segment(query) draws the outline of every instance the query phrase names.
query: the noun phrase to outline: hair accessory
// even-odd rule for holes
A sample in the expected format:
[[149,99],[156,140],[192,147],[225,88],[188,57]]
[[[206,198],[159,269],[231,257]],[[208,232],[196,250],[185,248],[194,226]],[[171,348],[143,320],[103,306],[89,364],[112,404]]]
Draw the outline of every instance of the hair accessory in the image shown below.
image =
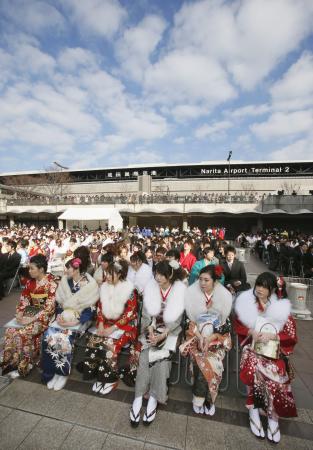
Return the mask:
[[216,265],[214,268],[214,272],[217,278],[221,278],[222,275],[224,271],[223,272],[223,267],[220,265]]
[[178,261],[174,260],[172,260],[169,262],[169,266],[170,265],[172,269],[176,270],[180,268],[180,263],[179,265]]
[[122,270],[122,266],[117,262],[114,262],[114,269],[118,272],[120,272]]
[[77,258],[73,259],[73,260],[71,264],[74,269],[80,268],[78,267],[80,266],[82,262],[80,258]]

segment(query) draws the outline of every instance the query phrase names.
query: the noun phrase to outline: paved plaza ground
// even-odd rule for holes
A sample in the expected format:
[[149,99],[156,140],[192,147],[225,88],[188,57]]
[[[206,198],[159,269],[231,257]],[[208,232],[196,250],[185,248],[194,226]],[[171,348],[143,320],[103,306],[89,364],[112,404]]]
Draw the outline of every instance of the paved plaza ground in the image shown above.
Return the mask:
[[[99,396],[91,392],[91,383],[81,381],[81,375],[74,369],[64,390],[58,392],[50,391],[40,383],[40,374],[36,368],[26,380],[18,379],[9,384],[2,377],[0,388],[0,449],[128,449],[186,449],[191,450],[214,449],[265,449],[274,447],[267,441],[260,441],[253,437],[248,427],[248,415],[244,406],[245,398],[236,390],[235,351],[231,350],[229,366],[230,383],[227,391],[219,394],[216,415],[212,418],[196,416],[191,410],[191,388],[185,383],[183,369],[180,383],[170,387],[168,405],[160,407],[155,422],[148,427],[141,425],[136,429],[131,428],[129,422],[129,407],[133,399],[133,391],[121,382],[118,389],[105,398]],[[297,321],[299,341],[292,359],[296,370],[296,377],[293,383],[293,388],[298,409],[298,418],[290,420],[281,420],[282,439],[278,447],[284,449],[313,449],[313,321]],[[0,327],[13,317],[15,306],[19,293],[15,291],[11,295],[0,302]],[[248,273],[259,273],[266,267],[252,257],[246,267]],[[78,348],[76,359],[80,357]]]

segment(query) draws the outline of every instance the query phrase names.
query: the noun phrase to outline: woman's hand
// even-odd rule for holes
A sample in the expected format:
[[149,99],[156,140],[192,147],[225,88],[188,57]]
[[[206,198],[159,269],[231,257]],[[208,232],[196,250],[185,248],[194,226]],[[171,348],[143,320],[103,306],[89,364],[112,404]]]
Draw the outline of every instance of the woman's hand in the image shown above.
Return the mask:
[[115,327],[113,326],[106,328],[104,328],[102,323],[100,323],[97,331],[97,335],[100,336],[104,337],[108,337],[115,331]]
[[33,322],[34,319],[30,317],[21,317],[21,318],[22,319],[18,320],[18,324],[19,322],[20,324],[25,326],[28,325]]
[[202,338],[200,342],[200,347],[203,353],[205,353],[207,352],[209,348],[211,343],[216,340],[218,335],[215,333],[214,333],[210,336],[206,337],[202,337]]
[[18,313],[17,315],[16,313],[16,321],[21,324],[23,319],[23,315],[22,313]]
[[57,314],[56,320],[58,324],[58,325],[62,326],[66,326],[65,325],[63,318],[61,314],[59,314],[58,316]]

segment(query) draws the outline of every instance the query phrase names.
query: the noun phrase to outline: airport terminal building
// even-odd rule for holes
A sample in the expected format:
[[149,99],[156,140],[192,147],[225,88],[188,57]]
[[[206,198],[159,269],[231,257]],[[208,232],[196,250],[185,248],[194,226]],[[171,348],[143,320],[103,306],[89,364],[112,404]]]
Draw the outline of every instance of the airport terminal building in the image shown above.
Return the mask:
[[0,173],[0,224],[25,223],[30,224],[57,223],[60,215],[71,206],[83,208],[93,207],[99,208],[109,205],[117,209],[124,219],[124,224],[144,226],[151,226],[163,224],[183,227],[196,225],[203,228],[209,225],[223,225],[234,233],[240,230],[251,230],[275,226],[287,226],[304,229],[311,228],[313,216],[313,161],[233,162],[206,161],[192,164],[153,164],[95,169]]

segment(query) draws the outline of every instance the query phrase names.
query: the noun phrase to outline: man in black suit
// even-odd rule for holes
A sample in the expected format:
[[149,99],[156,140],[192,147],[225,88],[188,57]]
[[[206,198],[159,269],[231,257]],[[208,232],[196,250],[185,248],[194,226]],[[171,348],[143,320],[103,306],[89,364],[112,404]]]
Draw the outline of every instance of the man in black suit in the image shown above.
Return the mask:
[[305,254],[306,255],[308,251],[308,246],[304,241],[300,242],[298,246],[294,248],[293,254],[294,256],[294,260],[296,273],[299,277],[302,274],[301,269],[304,265],[304,261],[306,258]]
[[308,278],[313,278],[313,245],[311,245],[308,250],[306,254],[303,257],[303,262],[304,276]]
[[6,244],[7,253],[4,254],[1,259],[0,272],[0,301],[4,297],[6,282],[9,279],[14,277],[17,270],[20,264],[21,255],[16,252],[17,243],[13,240],[9,240]]
[[244,264],[236,259],[236,249],[232,246],[227,246],[225,250],[225,255],[226,261],[221,264],[223,268],[225,277],[225,286],[233,293],[234,293],[246,290],[250,288],[250,286],[247,282],[247,278],[245,269]]

